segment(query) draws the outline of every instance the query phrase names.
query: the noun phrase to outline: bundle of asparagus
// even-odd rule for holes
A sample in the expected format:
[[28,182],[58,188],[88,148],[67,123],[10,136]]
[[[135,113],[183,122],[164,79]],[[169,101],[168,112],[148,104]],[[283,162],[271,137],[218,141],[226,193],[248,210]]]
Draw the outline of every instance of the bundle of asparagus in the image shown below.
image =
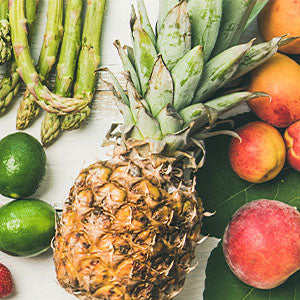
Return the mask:
[[[100,63],[100,39],[103,13],[105,5],[105,1],[88,1],[87,13],[82,35],[82,43],[78,63],[75,86],[74,87],[74,98],[85,99],[90,104],[93,98],[96,80],[96,75],[95,71]],[[89,104],[84,109],[76,113],[70,114],[63,117],[62,126],[62,130],[67,130],[78,129],[81,125],[88,117],[91,111]]]
[[[71,96],[74,77],[81,41],[81,31],[83,0],[69,0],[66,7],[65,30],[57,67],[57,74],[55,84],[55,94],[63,96]],[[58,136],[60,129],[60,118],[58,115],[51,113],[46,113],[45,117],[42,123],[41,134],[41,138],[43,145],[49,145]]]
[[[21,76],[27,87],[18,109],[16,127],[21,130],[26,128],[37,116],[41,107],[47,112],[42,123],[41,136],[44,145],[50,144],[58,135],[61,129],[72,129],[79,128],[83,121],[90,115],[90,104],[93,98],[96,79],[96,73],[100,60],[100,39],[103,16],[106,2],[105,0],[95,0],[87,1],[85,19],[83,16],[84,0],[67,0],[66,5],[65,19],[63,21],[63,0],[48,1],[47,21],[43,44],[36,69],[31,56],[29,44],[31,31],[32,17],[27,13],[27,9],[32,3],[36,4],[36,0],[26,1],[26,19],[25,15],[25,0],[12,0],[8,9],[8,0],[0,2],[0,64],[2,60],[2,53],[9,51],[8,42],[6,48],[1,48],[2,21],[7,22],[9,30],[7,40],[11,42],[15,57],[8,64],[7,71],[0,84],[0,114],[6,112],[10,104],[17,93],[20,85],[19,79]],[[59,47],[61,47],[58,64],[56,69],[57,73],[54,92],[51,92],[47,86],[47,80],[58,56]],[[75,113],[66,118],[60,116]],[[27,30],[23,25],[27,23]],[[85,23],[82,31],[82,22]],[[9,11],[9,23],[7,15]]]
[[[37,70],[40,78],[42,82],[46,82],[48,78],[53,66],[56,61],[56,58],[60,44],[63,34],[63,0],[54,0],[48,2],[47,19],[46,28],[45,32],[44,39],[39,58],[37,66]],[[26,128],[35,118],[39,112],[39,107],[35,101],[33,95],[27,90],[26,90],[20,103],[17,115],[16,125],[17,129],[21,130]]]
[[[19,75],[17,72],[17,63],[13,57],[9,62],[7,66],[7,70],[0,83],[0,115],[6,112],[19,90],[20,83],[19,79],[20,79]],[[28,38],[30,42],[33,35],[34,29],[35,27],[36,13],[38,2],[38,0],[26,0],[26,19],[27,23],[26,29],[28,33]],[[4,9],[5,11],[9,7],[3,4],[7,1],[2,1],[3,6],[0,8],[4,13]],[[9,33],[9,38],[6,39],[11,39],[10,34]],[[2,19],[2,22],[5,22],[5,19]],[[7,15],[8,10],[6,12]]]

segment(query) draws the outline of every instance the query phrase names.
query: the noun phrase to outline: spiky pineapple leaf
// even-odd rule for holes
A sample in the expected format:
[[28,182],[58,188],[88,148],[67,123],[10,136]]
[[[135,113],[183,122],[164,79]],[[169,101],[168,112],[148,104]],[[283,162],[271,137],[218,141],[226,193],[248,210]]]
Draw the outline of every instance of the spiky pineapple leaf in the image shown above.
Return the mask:
[[292,276],[282,285],[272,290],[263,290],[257,289],[245,284],[236,277],[231,271],[226,263],[223,253],[221,241],[218,246],[212,252],[208,260],[206,270],[205,291],[204,289],[203,299],[207,300],[215,299],[230,300],[295,300],[300,299],[300,273],[299,271]]
[[[204,219],[203,229],[203,233],[222,238],[225,228],[235,211],[246,203],[261,198],[279,200],[293,206],[300,208],[300,174],[287,166],[284,169],[276,178],[271,181],[261,184],[257,184],[249,183],[239,178],[231,169],[228,157],[228,147],[231,138],[227,136],[217,136],[206,140],[207,155],[205,164],[199,171],[197,175],[198,190],[206,211],[215,212],[213,216]],[[235,119],[235,128],[255,119],[250,113],[246,115],[242,115]]]
[[245,29],[254,22],[261,11],[269,1],[270,0],[257,0],[257,1],[253,8],[245,26]]

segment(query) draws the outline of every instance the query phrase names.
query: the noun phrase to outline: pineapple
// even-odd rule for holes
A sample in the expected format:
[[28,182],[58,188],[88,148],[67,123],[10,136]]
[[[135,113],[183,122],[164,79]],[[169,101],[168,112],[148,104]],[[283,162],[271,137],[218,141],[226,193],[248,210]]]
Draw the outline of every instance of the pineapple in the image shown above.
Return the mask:
[[[203,164],[205,155],[204,138],[219,133],[212,131],[215,122],[222,114],[243,101],[264,95],[263,93],[236,92],[214,95],[228,82],[241,76],[274,54],[281,38],[253,46],[251,42],[235,46],[241,32],[240,27],[244,26],[255,1],[238,1],[243,8],[231,13],[241,14],[239,26],[225,36],[218,35],[219,29],[230,25],[227,17],[224,25],[221,17],[223,0],[171,1],[162,0],[155,33],[150,24],[143,1],[139,0],[137,14],[133,8],[131,20],[133,47],[122,47],[118,41],[114,43],[119,52],[127,77],[126,93],[113,76],[114,87],[108,83],[114,92],[120,109],[125,119],[120,134],[113,125],[110,136],[115,145],[112,159],[108,161],[98,161],[80,172],[65,203],[54,241],[54,260],[58,280],[61,286],[81,299],[110,299],[172,299],[182,290],[186,275],[193,268],[191,263],[195,255],[195,248],[201,241],[201,223],[204,212],[201,200],[196,193],[194,172]],[[214,57],[213,50],[226,47]],[[227,7],[232,1],[225,0]]]

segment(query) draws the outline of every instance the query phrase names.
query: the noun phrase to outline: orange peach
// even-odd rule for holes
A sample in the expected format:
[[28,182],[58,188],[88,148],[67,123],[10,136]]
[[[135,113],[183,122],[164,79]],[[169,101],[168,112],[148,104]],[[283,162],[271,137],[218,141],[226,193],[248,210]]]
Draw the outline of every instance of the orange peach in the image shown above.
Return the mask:
[[269,289],[274,288],[283,283],[287,278],[300,269],[300,214],[297,209],[279,201],[261,199],[249,203],[243,206],[234,214],[225,231],[223,239],[223,249],[226,260],[230,268],[237,277],[248,285],[261,289]]
[[250,92],[259,91],[267,93],[270,97],[266,97],[251,99],[248,104],[252,111],[262,120],[271,124],[276,127],[286,127],[300,119],[300,66],[295,61],[283,54],[276,53],[273,57],[268,60],[263,64],[251,72],[251,80],[249,88]]
[[286,152],[284,141],[277,129],[266,123],[260,121],[256,121],[247,124],[236,130],[241,139],[233,138],[231,141],[229,148],[229,160],[232,168],[238,176],[247,181],[254,183],[260,183],[268,181],[274,178],[280,172],[284,165]]
[[300,171],[300,121],[297,121],[291,125],[287,128],[284,134],[284,140],[286,145],[287,151],[287,160],[290,166],[297,170],[298,171]]
[[[284,35],[291,36],[300,36],[300,2],[297,0],[270,0],[264,8],[259,15],[258,20],[258,26],[263,37],[267,41],[271,40],[272,38]],[[280,47],[280,51],[290,54],[300,54],[300,39],[298,39],[285,46]]]

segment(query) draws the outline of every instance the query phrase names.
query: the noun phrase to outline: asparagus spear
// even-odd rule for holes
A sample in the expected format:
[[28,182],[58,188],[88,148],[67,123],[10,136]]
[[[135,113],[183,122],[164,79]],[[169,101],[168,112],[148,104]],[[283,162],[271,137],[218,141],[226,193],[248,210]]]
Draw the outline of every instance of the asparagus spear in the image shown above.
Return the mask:
[[24,0],[10,0],[9,14],[9,18],[11,26],[11,34],[14,53],[18,67],[17,71],[21,76],[26,85],[28,90],[35,96],[35,100],[44,110],[62,115],[78,110],[82,109],[89,103],[86,101],[82,101],[82,99],[66,98],[52,93],[46,86],[42,84],[36,70],[29,50],[29,46],[26,31],[24,28],[25,21],[24,6]]
[[12,47],[10,33],[10,28],[8,18],[8,0],[0,0],[0,64],[4,63],[10,60],[12,55]]
[[[43,83],[48,79],[48,76],[55,62],[58,51],[62,37],[63,33],[63,0],[53,0],[48,2],[47,17],[47,22],[45,32],[44,39],[39,58],[37,66],[37,70],[40,78]],[[17,116],[16,126],[18,130],[24,129],[35,119],[39,112],[39,107],[35,101],[33,96],[27,89],[24,94],[23,98],[20,103],[18,111]]]
[[6,112],[15,96],[18,92],[20,84],[19,81],[19,76],[17,72],[16,73],[17,66],[16,62],[13,58],[8,64],[6,72],[1,81],[0,86],[0,115],[4,114]]
[[[70,96],[72,91],[74,75],[81,43],[81,30],[82,18],[83,0],[68,0],[67,2],[64,27],[65,27],[59,60],[57,67],[57,74],[55,84],[55,93],[63,97]],[[45,117],[42,123],[41,134],[41,139],[44,146],[48,145],[55,140],[60,131],[60,117],[51,113],[46,113]]]
[[[9,106],[14,98],[18,92],[20,84],[19,79],[19,75],[17,72],[17,64],[15,60],[16,59],[12,59],[7,66],[7,70],[0,84],[0,115],[6,112]],[[29,40],[31,40],[35,27],[36,12],[38,3],[38,0],[26,0],[26,5],[27,29],[29,35]]]
[[[78,65],[76,81],[74,88],[74,97],[79,98],[91,103],[94,94],[96,78],[96,71],[100,62],[100,43],[102,23],[106,2],[105,0],[92,0],[88,1],[84,27],[82,37],[82,44],[78,62]],[[86,106],[84,109],[76,113],[69,114],[63,117],[62,125],[62,129],[67,130],[78,129],[81,125],[88,117],[91,111],[90,107]]]

